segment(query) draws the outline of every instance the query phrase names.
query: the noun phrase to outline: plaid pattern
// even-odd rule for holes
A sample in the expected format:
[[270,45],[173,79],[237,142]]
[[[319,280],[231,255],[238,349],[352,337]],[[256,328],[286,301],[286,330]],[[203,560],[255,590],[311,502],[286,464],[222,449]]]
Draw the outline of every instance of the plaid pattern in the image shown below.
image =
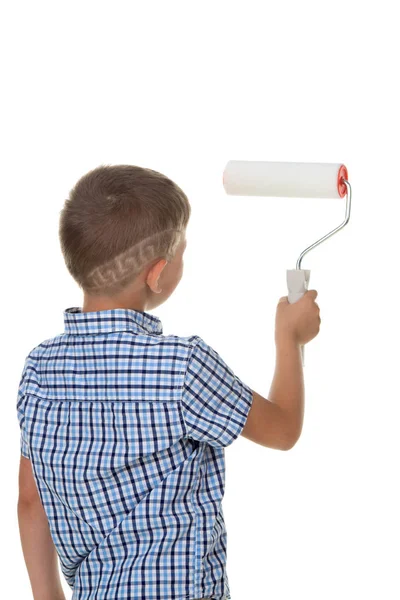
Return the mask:
[[226,566],[226,532],[221,502],[224,494],[225,475],[224,448],[233,442],[244,426],[252,401],[252,390],[238,379],[218,354],[198,336],[182,337],[164,334],[160,320],[149,313],[120,308],[85,313],[77,306],[64,311],[65,332],[34,347],[26,359],[18,392],[17,410],[21,431],[21,453],[30,459],[38,490],[47,516],[63,574],[73,591],[73,600],[182,600],[205,597],[220,600],[230,597]]

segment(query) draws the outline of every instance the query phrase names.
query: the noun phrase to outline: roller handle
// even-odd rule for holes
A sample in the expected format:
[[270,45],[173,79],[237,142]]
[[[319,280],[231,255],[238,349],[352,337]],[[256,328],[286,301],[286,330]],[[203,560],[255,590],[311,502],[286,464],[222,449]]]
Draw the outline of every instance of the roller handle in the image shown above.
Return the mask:
[[[298,269],[293,269],[291,270],[287,270],[287,276],[288,298],[289,303],[292,304],[296,302],[302,298],[308,289],[309,282],[310,278],[310,270]],[[302,363],[304,367],[304,346],[301,346],[301,351]]]

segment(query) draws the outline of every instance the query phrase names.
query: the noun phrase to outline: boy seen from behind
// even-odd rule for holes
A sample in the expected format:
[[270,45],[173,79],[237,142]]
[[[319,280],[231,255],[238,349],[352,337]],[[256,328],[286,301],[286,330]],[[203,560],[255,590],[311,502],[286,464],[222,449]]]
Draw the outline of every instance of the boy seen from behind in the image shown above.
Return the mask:
[[187,196],[174,182],[154,170],[128,165],[105,166],[90,171],[75,184],[61,212],[59,236],[67,268],[84,293],[82,306],[64,309],[64,332],[37,345],[26,357],[19,388],[17,405],[21,434],[18,514],[22,547],[35,600],[65,600],[57,563],[73,592],[73,600],[225,600],[231,598],[226,566],[227,536],[222,509],[225,475],[224,449],[240,435],[264,447],[287,450],[295,444],[302,430],[304,398],[301,346],[317,336],[321,322],[314,289],[292,306],[285,297],[278,302],[275,327],[276,365],[268,400],[250,388],[200,336],[164,335],[160,318],[148,312],[169,299],[181,279],[190,206]]

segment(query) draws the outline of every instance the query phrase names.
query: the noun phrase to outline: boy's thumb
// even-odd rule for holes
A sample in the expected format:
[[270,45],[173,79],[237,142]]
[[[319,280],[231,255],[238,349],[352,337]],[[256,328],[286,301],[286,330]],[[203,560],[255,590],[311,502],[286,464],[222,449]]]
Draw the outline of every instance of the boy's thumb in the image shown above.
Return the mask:
[[314,290],[309,290],[304,294],[311,296],[314,301],[317,298],[318,294],[318,292],[317,291],[313,289]]

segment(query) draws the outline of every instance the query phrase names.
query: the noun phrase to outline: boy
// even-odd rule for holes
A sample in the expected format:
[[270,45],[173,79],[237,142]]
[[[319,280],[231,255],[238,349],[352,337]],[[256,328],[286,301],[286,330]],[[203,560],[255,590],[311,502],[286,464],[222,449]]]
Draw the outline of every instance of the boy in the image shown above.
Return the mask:
[[105,166],[92,170],[78,181],[61,211],[59,237],[67,268],[84,292],[83,307],[71,307],[64,311],[65,332],[36,346],[26,358],[18,393],[18,416],[21,429],[21,452],[18,512],[22,546],[35,600],[64,600],[56,558],[76,600],[191,600],[200,598],[218,600],[231,599],[226,570],[226,533],[221,502],[224,494],[224,449],[240,435],[265,447],[287,450],[295,444],[302,429],[304,392],[300,348],[319,332],[320,320],[315,291],[309,291],[297,304],[289,305],[286,297],[279,301],[276,317],[276,368],[268,400],[262,397],[237,377],[214,349],[198,336],[163,335],[161,320],[147,311],[160,305],[171,295],[181,279],[190,207],[187,197],[177,185],[159,172],[129,165]]

